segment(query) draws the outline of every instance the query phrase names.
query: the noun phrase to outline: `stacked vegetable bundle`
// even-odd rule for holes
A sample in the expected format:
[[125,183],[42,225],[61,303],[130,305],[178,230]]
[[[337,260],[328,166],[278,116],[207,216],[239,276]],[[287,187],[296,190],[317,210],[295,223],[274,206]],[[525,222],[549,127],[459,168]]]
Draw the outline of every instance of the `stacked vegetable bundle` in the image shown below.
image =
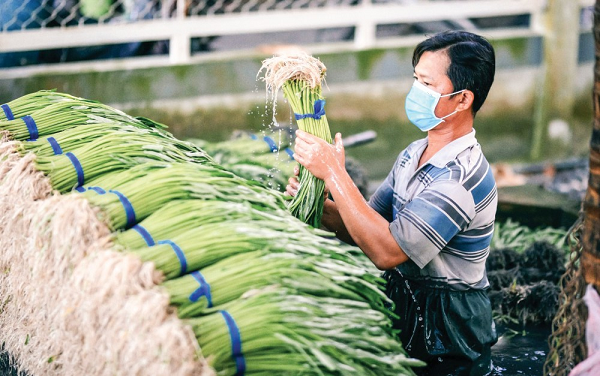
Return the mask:
[[210,142],[196,138],[187,140],[206,151],[215,161],[228,170],[247,179],[259,181],[268,187],[282,191],[286,188],[288,178],[294,174],[293,152],[287,145],[291,142],[282,136],[283,131],[279,131],[278,136],[272,137],[268,135],[259,135],[251,133],[240,133],[230,140],[218,142]]
[[8,120],[0,121],[0,130],[8,131],[10,137],[21,142],[19,152],[36,154],[36,167],[47,175],[53,187],[63,194],[80,195],[100,211],[100,216],[112,231],[114,249],[136,255],[152,264],[163,274],[162,285],[181,318],[192,327],[205,357],[218,373],[223,375],[260,374],[290,374],[389,375],[412,374],[410,367],[421,365],[419,361],[407,358],[391,327],[389,302],[383,293],[383,280],[367,269],[363,253],[334,239],[331,234],[307,225],[289,214],[282,193],[236,175],[221,167],[199,147],[176,139],[159,124],[143,118],[134,118],[103,104],[52,92],[39,92],[2,105]]

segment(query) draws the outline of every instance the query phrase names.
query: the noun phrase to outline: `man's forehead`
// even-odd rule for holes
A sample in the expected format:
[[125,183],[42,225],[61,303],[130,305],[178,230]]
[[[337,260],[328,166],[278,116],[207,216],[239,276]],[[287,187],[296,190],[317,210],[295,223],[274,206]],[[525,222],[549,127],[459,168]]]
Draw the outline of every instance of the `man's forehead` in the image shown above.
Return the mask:
[[446,76],[447,74],[447,70],[450,62],[447,53],[444,51],[425,51],[421,56],[417,64],[414,69],[414,72],[419,76],[423,78],[435,78],[441,76],[439,75]]

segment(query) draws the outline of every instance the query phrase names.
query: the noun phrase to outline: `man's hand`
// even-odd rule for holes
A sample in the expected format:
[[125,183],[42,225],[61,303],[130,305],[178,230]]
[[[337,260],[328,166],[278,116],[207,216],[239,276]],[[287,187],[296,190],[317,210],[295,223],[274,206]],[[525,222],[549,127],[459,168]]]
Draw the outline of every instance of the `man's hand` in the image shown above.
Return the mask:
[[327,182],[331,177],[341,172],[345,171],[345,153],[340,132],[336,134],[333,145],[328,144],[327,142],[315,136],[301,130],[297,130],[296,135],[294,159],[303,166],[316,177]]
[[[295,197],[298,192],[298,190],[300,185],[298,179],[299,172],[299,168],[297,164],[294,168],[294,176],[293,176],[288,179],[288,184],[286,187],[286,193],[290,196]],[[327,186],[325,186],[324,194],[324,198],[327,199],[329,196],[329,190]]]
[[298,176],[299,174],[299,168],[297,164],[294,168],[294,176],[293,176],[288,179],[288,184],[286,187],[286,193],[294,198],[298,192],[299,186]]

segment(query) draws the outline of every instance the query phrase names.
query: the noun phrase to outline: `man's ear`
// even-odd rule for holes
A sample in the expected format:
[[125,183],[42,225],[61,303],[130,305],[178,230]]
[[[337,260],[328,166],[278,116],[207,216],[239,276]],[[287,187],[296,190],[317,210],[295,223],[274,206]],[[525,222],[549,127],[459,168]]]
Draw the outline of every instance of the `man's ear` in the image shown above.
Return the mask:
[[474,99],[474,95],[472,91],[468,90],[464,90],[464,91],[458,94],[459,98],[459,102],[457,107],[456,110],[459,111],[470,110],[472,107]]

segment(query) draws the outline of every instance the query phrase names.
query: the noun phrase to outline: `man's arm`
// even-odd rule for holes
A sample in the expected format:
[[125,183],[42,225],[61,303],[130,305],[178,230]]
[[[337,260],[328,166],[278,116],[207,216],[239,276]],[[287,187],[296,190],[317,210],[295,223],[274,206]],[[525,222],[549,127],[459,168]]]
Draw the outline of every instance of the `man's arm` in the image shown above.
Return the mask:
[[355,244],[346,227],[340,215],[335,202],[329,199],[325,199],[323,212],[322,221],[323,226],[329,230],[335,233],[337,238],[349,244]]
[[318,178],[324,180],[334,200],[335,209],[330,207],[326,224],[336,226],[341,221],[347,232],[356,245],[367,255],[377,268],[383,270],[392,268],[408,260],[407,256],[390,233],[389,228],[389,222],[376,211],[370,207],[348,174],[345,169],[345,156],[340,134],[336,134],[335,145],[330,145],[319,138],[298,130],[294,158]]

